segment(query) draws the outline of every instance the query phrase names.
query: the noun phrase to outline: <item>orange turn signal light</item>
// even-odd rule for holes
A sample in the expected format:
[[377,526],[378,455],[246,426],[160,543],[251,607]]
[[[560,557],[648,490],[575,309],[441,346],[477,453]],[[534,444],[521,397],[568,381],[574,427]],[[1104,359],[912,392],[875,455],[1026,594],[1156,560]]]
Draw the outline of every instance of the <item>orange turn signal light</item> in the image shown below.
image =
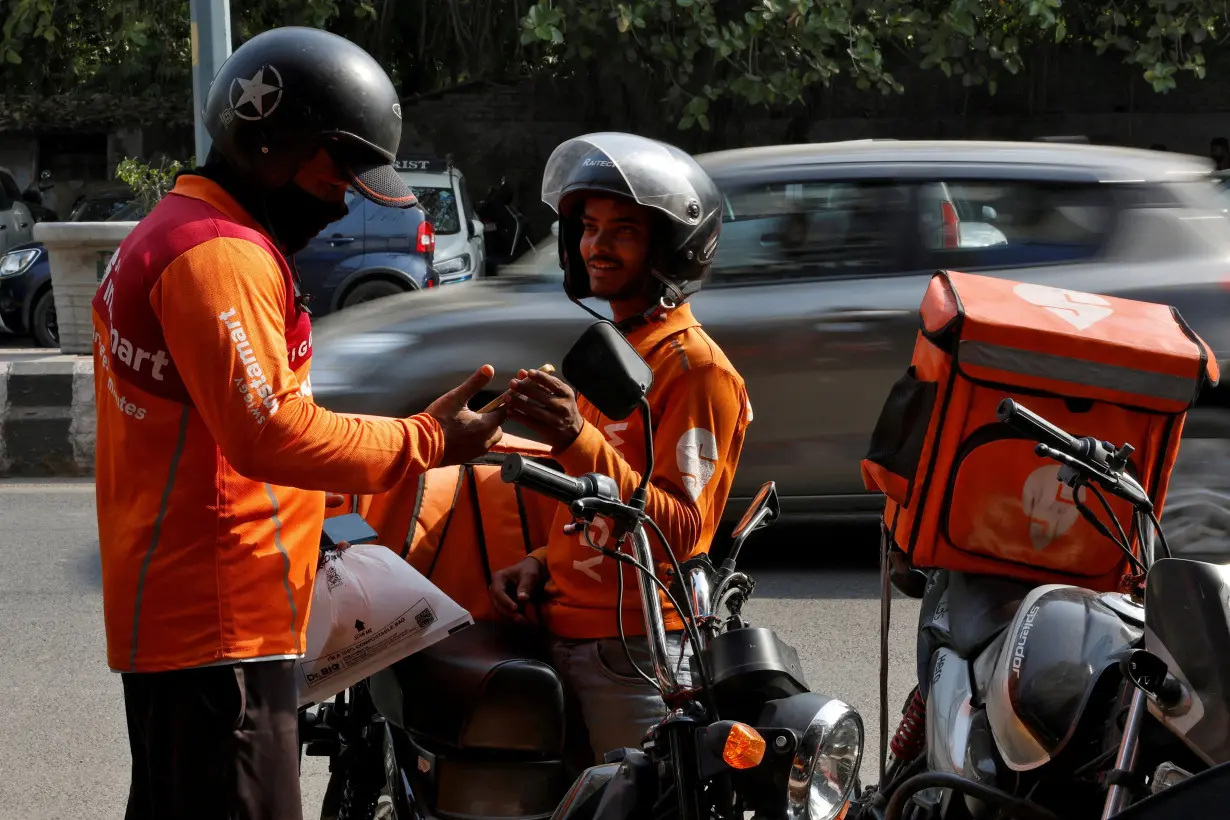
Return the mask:
[[742,723],[734,722],[731,727],[723,748],[722,758],[725,763],[735,769],[748,769],[759,765],[763,758],[766,750],[766,741],[754,728]]

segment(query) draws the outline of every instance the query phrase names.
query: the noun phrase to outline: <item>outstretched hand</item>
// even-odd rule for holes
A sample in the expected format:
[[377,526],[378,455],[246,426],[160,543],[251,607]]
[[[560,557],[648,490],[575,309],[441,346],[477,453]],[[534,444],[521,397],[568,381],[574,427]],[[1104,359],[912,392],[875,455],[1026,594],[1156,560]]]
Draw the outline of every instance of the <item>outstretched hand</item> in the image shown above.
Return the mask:
[[468,379],[433,402],[426,410],[442,427],[445,441],[444,454],[438,466],[446,466],[460,464],[484,454],[502,438],[503,433],[501,425],[505,417],[505,409],[501,408],[489,413],[481,414],[469,409],[468,402],[491,382],[495,372],[492,366],[484,365]]
[[509,384],[510,398],[507,404],[507,418],[525,425],[538,434],[542,441],[552,446],[556,451],[564,449],[573,443],[583,428],[584,421],[577,406],[575,393],[569,385],[553,375],[537,370],[521,370]]

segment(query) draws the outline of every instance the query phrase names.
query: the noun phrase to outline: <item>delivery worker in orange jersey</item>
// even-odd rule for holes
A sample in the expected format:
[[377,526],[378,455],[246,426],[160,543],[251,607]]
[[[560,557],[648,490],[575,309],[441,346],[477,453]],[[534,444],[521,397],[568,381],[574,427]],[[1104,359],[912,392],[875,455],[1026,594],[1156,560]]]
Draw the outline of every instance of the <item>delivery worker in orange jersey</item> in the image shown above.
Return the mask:
[[[558,146],[544,172],[543,199],[559,213],[559,245],[566,292],[574,301],[590,296],[608,302],[617,325],[655,372],[649,398],[654,426],[655,466],[648,487],[646,512],[659,525],[679,560],[708,550],[726,503],[752,411],[742,378],[714,341],[702,329],[685,299],[698,290],[713,260],[721,227],[721,197],[714,183],[691,157],[671,146],[633,135],[605,133],[574,138]],[[644,733],[668,713],[659,693],[632,668],[618,638],[618,572],[624,571],[623,621],[633,659],[646,674],[652,674],[634,570],[601,555],[588,544],[584,533],[565,533],[571,514],[560,504],[547,544],[519,563],[493,574],[490,590],[497,612],[518,619],[517,608],[543,587],[542,620],[552,637],[554,663],[580,706],[595,760],[614,748],[638,747]],[[507,416],[533,429],[570,475],[599,472],[615,478],[627,501],[646,467],[640,413],[615,423],[556,377],[537,371],[521,371],[512,382]],[[672,610],[666,616],[672,667],[681,655],[682,621]],[[588,534],[599,546],[609,546],[609,531],[598,518]],[[667,560],[660,540],[649,537],[661,565]],[[690,680],[685,662],[679,676],[683,684]]]
[[477,415],[464,405],[494,374],[488,366],[420,414],[400,420],[339,416],[312,403],[309,374],[313,337],[291,258],[319,231],[346,213],[347,187],[384,206],[411,208],[417,201],[392,168],[402,129],[399,99],[385,71],[360,47],[322,30],[281,27],[248,40],[227,60],[214,80],[203,113],[214,143],[205,167],[186,174],[118,248],[93,303],[97,419],[96,490],[109,666],[121,672],[133,766],[127,820],[196,818],[302,820],[298,762],[296,658],[303,654],[327,490],[371,494],[437,465],[458,463],[485,452],[501,436],[499,415]]

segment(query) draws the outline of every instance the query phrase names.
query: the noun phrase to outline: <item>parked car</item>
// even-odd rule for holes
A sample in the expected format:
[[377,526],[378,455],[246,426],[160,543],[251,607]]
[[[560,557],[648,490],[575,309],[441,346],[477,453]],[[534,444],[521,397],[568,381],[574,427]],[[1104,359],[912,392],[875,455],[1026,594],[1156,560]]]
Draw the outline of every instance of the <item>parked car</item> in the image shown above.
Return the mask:
[[33,227],[35,221],[32,212],[12,174],[7,168],[0,167],[0,254],[11,248],[31,240]]
[[433,265],[443,286],[485,277],[484,223],[476,217],[464,175],[450,161],[429,157],[403,157],[394,164],[398,173],[415,194],[435,229],[436,244]]
[[[38,347],[59,347],[58,327],[52,288],[49,256],[42,242],[28,241],[11,248],[0,256],[0,329],[19,335],[29,335]],[[110,215],[98,221],[137,221],[143,216],[140,205],[131,198],[120,207],[110,210]]]
[[111,192],[95,194],[79,198],[75,203],[68,217],[68,221],[79,222],[91,222],[112,221],[111,217],[120,210],[130,211],[129,205],[134,202],[134,194],[130,191]]
[[322,317],[338,310],[393,295],[435,288],[442,279],[432,268],[433,255],[437,254],[438,231],[432,221],[419,208],[399,209],[378,205],[351,190],[347,194],[348,215],[324,228],[294,259],[304,292],[312,296],[309,306],[314,317]]

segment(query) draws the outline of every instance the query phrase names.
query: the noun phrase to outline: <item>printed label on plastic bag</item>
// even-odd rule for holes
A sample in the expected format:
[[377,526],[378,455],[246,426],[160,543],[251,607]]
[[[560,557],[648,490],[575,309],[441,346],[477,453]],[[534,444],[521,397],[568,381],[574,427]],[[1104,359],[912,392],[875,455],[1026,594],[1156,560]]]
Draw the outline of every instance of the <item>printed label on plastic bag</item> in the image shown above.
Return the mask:
[[328,555],[316,578],[308,629],[307,652],[300,661],[299,706],[323,701],[368,676],[444,638],[459,627],[473,623],[470,614],[393,552],[380,545],[362,545]]

